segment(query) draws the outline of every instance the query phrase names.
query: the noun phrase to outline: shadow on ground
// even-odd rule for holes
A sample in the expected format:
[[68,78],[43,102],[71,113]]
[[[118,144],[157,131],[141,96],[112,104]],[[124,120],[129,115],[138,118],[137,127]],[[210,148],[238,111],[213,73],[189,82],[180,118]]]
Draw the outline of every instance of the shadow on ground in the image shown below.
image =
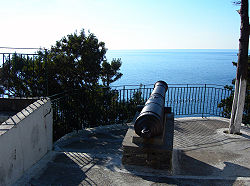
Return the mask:
[[[41,173],[32,178],[29,183],[31,185],[144,185],[230,185],[245,185],[250,184],[249,179],[250,175],[249,156],[249,136],[247,133],[239,139],[228,137],[217,133],[217,129],[225,127],[227,123],[205,120],[201,119],[196,121],[187,121],[176,122],[174,145],[174,149],[173,162],[174,166],[172,174],[163,170],[157,170],[144,167],[121,165],[122,151],[122,143],[128,127],[122,125],[104,129],[98,129],[79,134],[67,140],[67,143],[62,143],[57,150],[57,154],[53,161],[49,162],[47,168]],[[239,179],[240,176],[248,180]]]
[[109,171],[114,172],[120,165],[122,153],[122,142],[127,130],[127,126],[124,126],[117,129],[114,129],[99,131],[100,130],[89,132],[83,136],[77,137],[77,140],[72,140],[72,142],[59,148],[60,149],[53,161],[50,162],[47,167],[42,174],[35,178],[31,179],[30,184],[33,185],[98,185],[102,184],[107,185],[112,184],[112,179],[108,179],[106,173]]
[[[225,166],[223,169],[219,169],[213,166],[184,154],[183,152],[179,152],[178,159],[178,167],[174,167],[175,169],[171,176],[167,176],[160,170],[154,175],[146,174],[144,175],[140,172],[133,171],[140,168],[132,166],[125,166],[126,170],[131,170],[132,173],[137,176],[152,183],[151,185],[225,185],[229,186],[234,185],[245,185],[245,182],[236,178],[241,177],[250,177],[250,169],[230,162],[224,162]],[[224,176],[232,173],[233,171],[235,176]]]

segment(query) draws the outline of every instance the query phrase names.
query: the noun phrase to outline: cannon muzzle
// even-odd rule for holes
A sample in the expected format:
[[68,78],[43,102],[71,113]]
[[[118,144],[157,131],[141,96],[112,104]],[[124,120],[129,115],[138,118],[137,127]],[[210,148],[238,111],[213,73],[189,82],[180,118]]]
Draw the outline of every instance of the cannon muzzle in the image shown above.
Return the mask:
[[168,88],[168,86],[166,82],[162,81],[157,81],[154,86],[154,88],[150,96],[150,97],[145,104],[145,105],[137,118],[134,126],[136,134],[144,138],[149,138],[163,134],[164,115],[165,99],[165,95]]

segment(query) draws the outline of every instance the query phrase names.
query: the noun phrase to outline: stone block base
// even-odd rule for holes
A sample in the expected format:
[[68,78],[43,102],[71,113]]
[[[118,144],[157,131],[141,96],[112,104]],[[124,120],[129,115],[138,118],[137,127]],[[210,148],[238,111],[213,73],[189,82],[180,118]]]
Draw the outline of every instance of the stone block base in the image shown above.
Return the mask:
[[172,166],[172,160],[173,142],[174,122],[174,118],[172,113],[170,114],[166,114],[165,130],[164,131],[163,137],[164,139],[162,144],[162,141],[158,139],[160,138],[156,136],[156,140],[152,139],[153,143],[146,140],[145,142],[143,138],[139,139],[140,138],[135,132],[133,128],[129,128],[123,141],[123,152],[122,163],[125,164],[131,165],[148,166],[157,169],[166,169],[171,170]]

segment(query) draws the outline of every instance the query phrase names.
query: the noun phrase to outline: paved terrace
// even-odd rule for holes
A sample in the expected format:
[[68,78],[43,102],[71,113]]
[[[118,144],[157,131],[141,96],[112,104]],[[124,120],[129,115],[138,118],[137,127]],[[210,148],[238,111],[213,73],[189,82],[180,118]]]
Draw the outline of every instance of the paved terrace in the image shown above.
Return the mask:
[[250,185],[250,128],[242,127],[242,136],[234,135],[229,135],[222,132],[228,127],[228,120],[220,118],[177,118],[175,121],[174,146],[173,168],[172,172],[161,170],[157,170],[144,167],[128,166],[121,165],[122,149],[121,145],[128,126],[124,125],[116,125],[85,130],[77,134],[71,134],[66,136],[55,144],[55,151],[45,157],[37,164],[27,172],[25,176],[16,183],[16,185],[116,185],[207,185]]

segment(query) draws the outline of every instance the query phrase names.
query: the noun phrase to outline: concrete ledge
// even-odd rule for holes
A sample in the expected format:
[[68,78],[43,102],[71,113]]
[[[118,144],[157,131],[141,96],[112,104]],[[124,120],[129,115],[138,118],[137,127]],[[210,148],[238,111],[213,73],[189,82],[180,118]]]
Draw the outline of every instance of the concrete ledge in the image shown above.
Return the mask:
[[35,163],[39,160],[48,152],[52,149],[52,126],[53,124],[51,103],[49,99],[42,99],[34,102],[16,114],[4,122],[0,126],[0,181],[0,185],[10,185],[14,183],[17,179],[21,177],[26,170],[27,170]]

